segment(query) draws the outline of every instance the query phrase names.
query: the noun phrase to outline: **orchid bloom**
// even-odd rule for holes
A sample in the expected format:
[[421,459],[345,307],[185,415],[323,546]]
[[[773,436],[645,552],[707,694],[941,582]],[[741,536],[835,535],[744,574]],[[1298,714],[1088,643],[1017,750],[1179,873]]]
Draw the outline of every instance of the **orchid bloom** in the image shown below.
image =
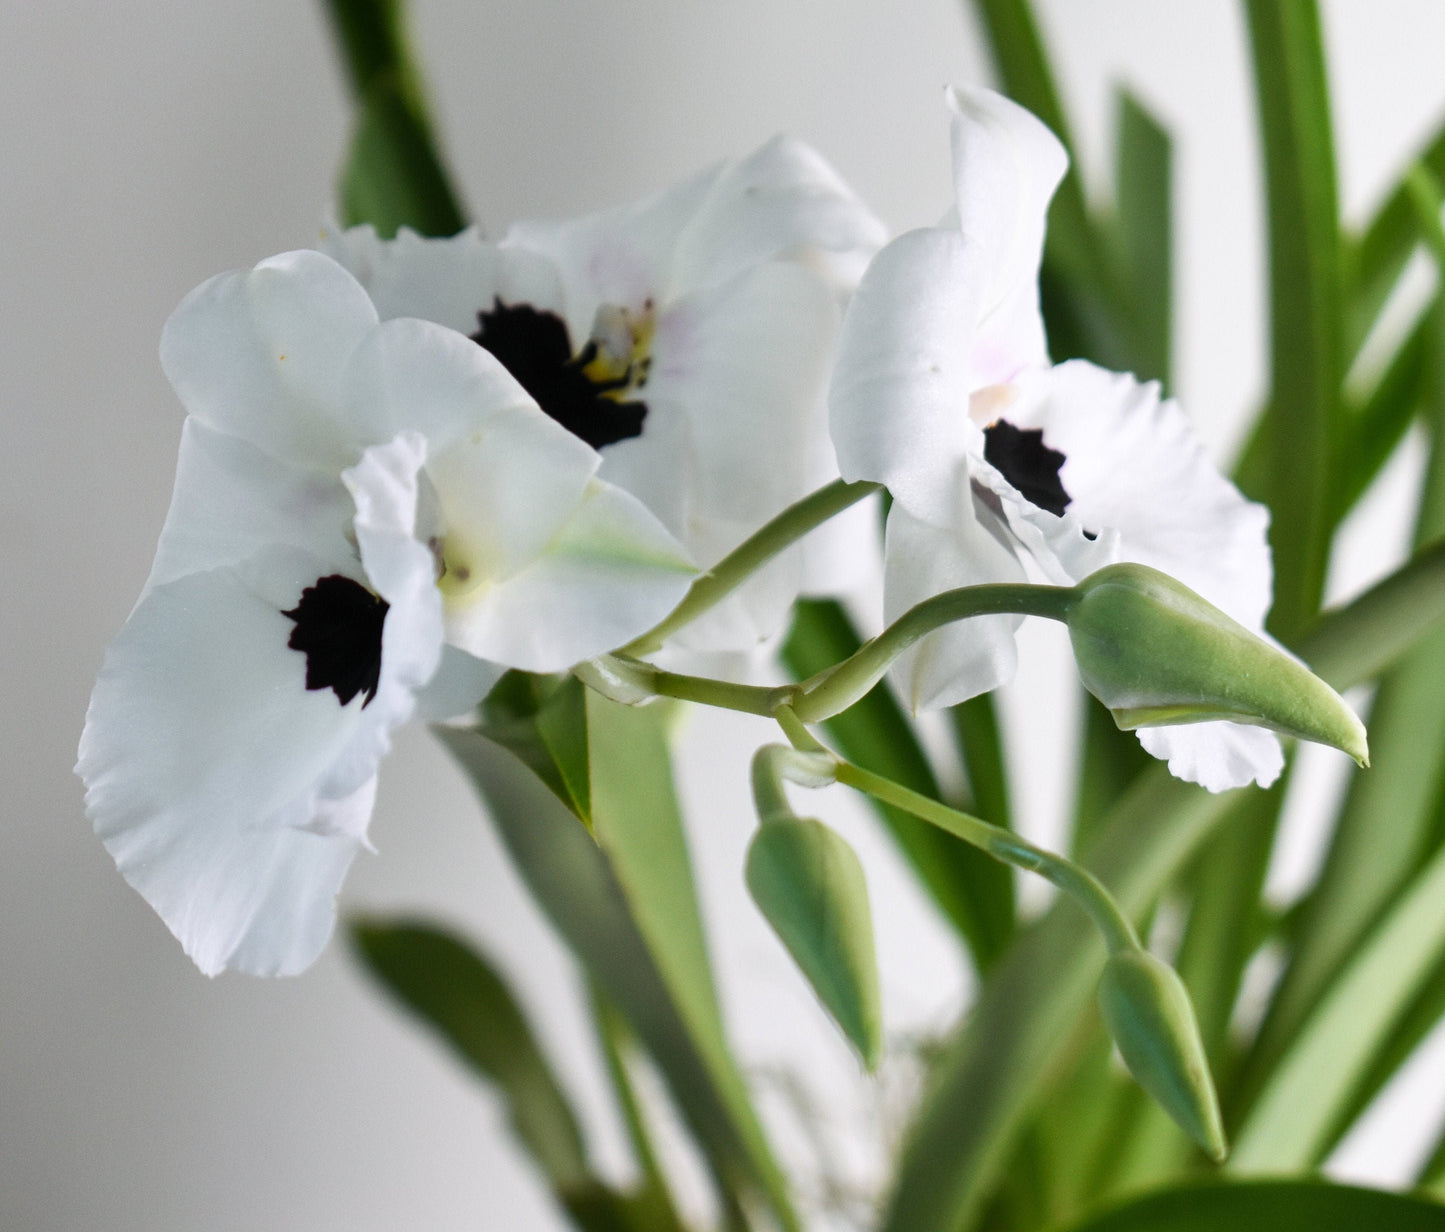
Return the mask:
[[78,758],[88,813],[125,878],[151,903],[203,972],[295,973],[315,959],[333,930],[335,894],[367,831],[380,761],[394,728],[417,710],[441,718],[473,707],[504,667],[559,671],[641,634],[676,605],[696,574],[684,548],[637,499],[599,477],[597,451],[557,425],[492,355],[443,325],[406,318],[381,323],[366,290],[336,262],[317,252],[293,252],[206,282],[183,301],[164,328],[161,362],[186,411],[173,498],[151,573],[137,606],[107,652],[92,698]]
[[[830,397],[832,430],[843,477],[882,482],[895,497],[885,536],[885,617],[891,620],[942,589],[1024,579],[1033,568],[1051,581],[1070,585],[1112,561],[1134,561],[1168,572],[1252,631],[1260,631],[1270,602],[1272,575],[1265,508],[1249,502],[1213,467],[1178,404],[1161,398],[1158,387],[1077,360],[1050,368],[1038,304],[1037,282],[1048,203],[1067,166],[1065,151],[1044,125],[1022,108],[991,91],[954,89],[949,94],[957,208],[940,226],[908,232],[884,248],[868,268],[847,311]],[[941,629],[921,641],[895,664],[895,679],[915,710],[949,705],[1004,684],[1015,672],[1017,616],[989,616]],[[1140,742],[1177,775],[1218,791],[1250,781],[1270,784],[1283,766],[1279,740],[1265,729],[1226,722],[1140,729]]]
[[[648,200],[570,221],[517,223],[499,244],[484,241],[472,230],[448,239],[426,239],[404,230],[388,242],[364,226],[330,237],[325,246],[365,284],[382,318],[417,315],[460,331],[500,359],[552,418],[602,453],[599,475],[640,499],[706,569],[771,517],[836,475],[826,428],[825,388],[839,329],[840,304],[886,236],[880,224],[816,152],[796,141],[778,137],[741,161],[712,168]],[[815,583],[822,569],[809,569],[810,550],[838,564],[837,537],[848,529],[830,526],[759,572],[733,596],[676,636],[681,644],[695,650],[745,651],[779,630],[800,588]]]

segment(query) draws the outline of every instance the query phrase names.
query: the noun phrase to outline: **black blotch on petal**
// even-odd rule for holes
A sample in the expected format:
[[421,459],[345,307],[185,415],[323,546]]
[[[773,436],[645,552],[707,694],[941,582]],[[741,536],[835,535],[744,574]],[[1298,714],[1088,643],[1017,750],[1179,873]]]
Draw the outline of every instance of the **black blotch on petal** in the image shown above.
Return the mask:
[[1045,445],[1041,429],[1021,430],[1001,418],[985,429],[985,460],[994,467],[1031,503],[1057,516],[1062,516],[1071,499],[1061,483],[1059,471],[1066,459],[1064,454]]
[[629,379],[593,380],[583,369],[596,357],[596,346],[591,342],[574,358],[566,323],[555,314],[524,304],[506,305],[497,297],[491,310],[478,313],[480,329],[471,338],[493,354],[551,418],[596,449],[641,434],[647,409],[644,402],[620,401],[607,395],[627,386]]
[[389,604],[356,581],[340,574],[318,578],[315,584],[304,589],[296,607],[281,613],[296,623],[287,645],[306,654],[306,689],[311,690],[332,689],[343,706],[351,702],[356,695],[364,692],[363,710],[374,698],[379,687],[383,628]]

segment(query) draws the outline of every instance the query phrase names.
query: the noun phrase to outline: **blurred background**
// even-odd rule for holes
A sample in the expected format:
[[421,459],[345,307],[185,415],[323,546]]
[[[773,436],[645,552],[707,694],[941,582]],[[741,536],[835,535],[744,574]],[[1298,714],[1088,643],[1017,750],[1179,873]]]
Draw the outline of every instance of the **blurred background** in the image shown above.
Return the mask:
[[[71,768],[93,675],[144,581],[167,503],[182,415],[155,358],[161,324],[183,294],[208,275],[312,242],[328,212],[348,125],[345,91],[319,6],[288,0],[139,0],[123,5],[0,2],[0,716],[0,1222],[6,1230],[561,1228],[488,1095],[367,985],[339,943],[304,977],[283,981],[201,977],[91,835]],[[933,222],[951,202],[943,85],[988,79],[981,39],[959,0],[731,0],[727,3],[413,0],[414,27],[446,150],[477,219],[499,234],[513,218],[578,214],[641,196],[784,129],[817,145],[895,231]],[[1087,169],[1108,165],[1112,83],[1126,81],[1176,136],[1177,389],[1215,456],[1228,461],[1264,376],[1260,175],[1241,19],[1229,2],[1163,6],[1151,0],[1038,0]],[[744,894],[739,869],[752,824],[745,761],[769,729],[737,716],[698,715],[687,727],[679,767],[729,1025],[788,1154],[808,1158],[785,1072],[816,1106],[835,1171],[866,1186],[908,1085],[901,1071],[866,1085]],[[569,962],[520,888],[468,789],[423,728],[405,730],[385,768],[372,835],[380,854],[360,857],[343,894],[342,910],[421,911],[465,928],[515,979],[611,1170],[626,1166]],[[1324,3],[1346,217],[1360,219],[1445,107],[1445,6],[1401,0],[1334,0]],[[898,1039],[943,1029],[966,1003],[968,980],[942,929],[850,800],[819,805],[857,844],[870,871],[889,1029]],[[1034,835],[1056,835],[1071,768],[1058,754],[1077,715],[1069,663],[1050,638],[1031,634],[1024,675],[1006,700],[1021,818]],[[1445,1104],[1445,1047],[1436,1039],[1330,1164],[1338,1176],[1397,1183]],[[1408,440],[1356,518],[1331,575],[1331,594],[1347,595],[1399,559],[1420,459]],[[1286,897],[1312,852],[1308,800],[1295,804],[1272,885]],[[1327,791],[1336,763],[1322,755],[1311,783]]]

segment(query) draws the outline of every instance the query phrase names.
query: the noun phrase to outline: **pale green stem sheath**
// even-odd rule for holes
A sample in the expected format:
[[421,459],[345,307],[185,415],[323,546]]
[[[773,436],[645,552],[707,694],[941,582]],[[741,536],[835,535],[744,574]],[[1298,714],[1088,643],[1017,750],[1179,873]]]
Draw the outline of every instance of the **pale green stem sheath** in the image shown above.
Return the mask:
[[993,584],[962,588],[941,593],[915,606],[845,661],[805,683],[792,708],[803,723],[818,723],[843,711],[867,694],[900,655],[925,635],[949,623],[975,616],[1002,614],[1035,615],[1064,622],[1077,593],[1073,588],[1019,584]]
[[639,658],[658,650],[667,638],[720,602],[770,560],[827,520],[880,489],[879,484],[863,481],[849,483],[840,479],[829,484],[792,505],[763,526],[697,580],[678,606],[659,624],[623,649],[620,653]]
[[784,790],[785,781],[812,788],[819,788],[836,781],[837,760],[825,751],[803,751],[778,744],[764,746],[758,750],[753,760],[751,772],[753,793],[760,821],[792,820],[796,818]]
[[1003,862],[1043,876],[1083,907],[1100,932],[1111,955],[1139,950],[1141,945],[1133,927],[1101,883],[1086,870],[1064,858],[1036,847],[1013,833],[956,810],[852,764],[839,761],[835,779],[933,824]]

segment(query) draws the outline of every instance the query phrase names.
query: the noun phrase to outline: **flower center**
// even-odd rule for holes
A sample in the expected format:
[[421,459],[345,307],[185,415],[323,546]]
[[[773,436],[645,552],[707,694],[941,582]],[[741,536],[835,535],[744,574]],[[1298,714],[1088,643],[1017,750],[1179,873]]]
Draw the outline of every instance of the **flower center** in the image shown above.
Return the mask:
[[1062,516],[1071,499],[1062,484],[1059,472],[1066,459],[1064,453],[1044,445],[1042,429],[1019,429],[1005,420],[999,419],[984,429],[985,442],[984,459],[1002,474],[1015,489],[1033,504],[1057,516]]
[[333,689],[341,705],[349,704],[358,693],[364,693],[363,710],[374,698],[378,690],[381,664],[383,627],[389,604],[353,579],[339,574],[318,578],[315,584],[304,589],[296,607],[281,613],[296,623],[287,645],[306,654],[306,689],[311,690]]
[[523,304],[506,305],[497,297],[491,310],[478,313],[480,328],[471,338],[493,354],[510,372],[550,417],[596,449],[641,434],[647,407],[641,400],[624,400],[627,392],[646,383],[651,330],[650,311],[638,319],[620,307],[604,306],[598,313],[592,336],[575,356],[566,324],[558,315]]

